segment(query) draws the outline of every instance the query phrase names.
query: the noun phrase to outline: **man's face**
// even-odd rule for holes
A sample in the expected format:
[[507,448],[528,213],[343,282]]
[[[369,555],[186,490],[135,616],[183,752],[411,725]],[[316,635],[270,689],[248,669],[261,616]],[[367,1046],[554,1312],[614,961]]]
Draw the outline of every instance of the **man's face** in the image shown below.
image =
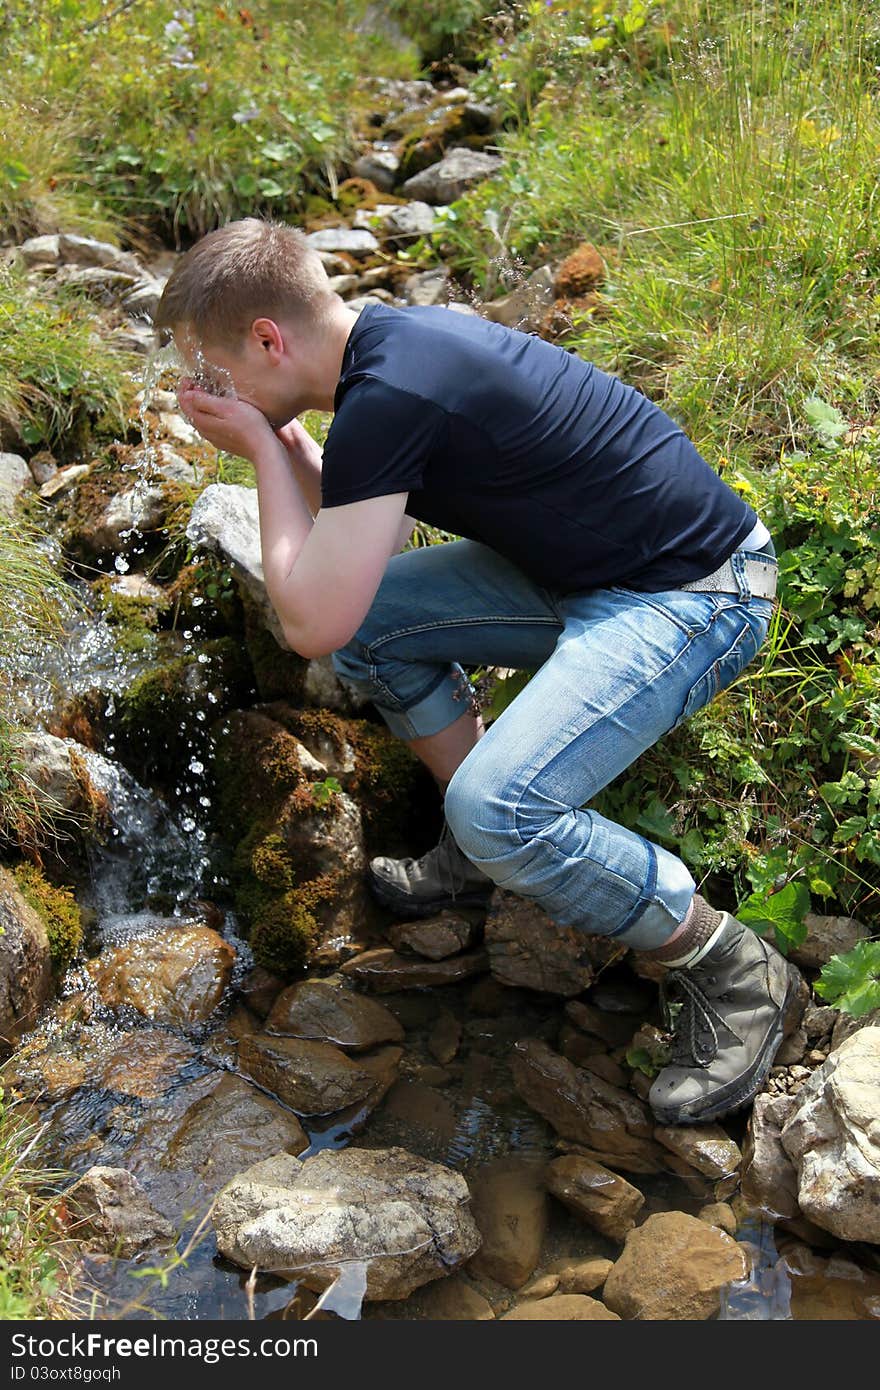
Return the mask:
[[189,330],[184,329],[174,337],[191,380],[198,386],[212,394],[232,396],[258,409],[276,430],[289,422],[297,412],[285,383],[285,376],[253,339],[247,338],[238,351],[228,346],[203,343]]

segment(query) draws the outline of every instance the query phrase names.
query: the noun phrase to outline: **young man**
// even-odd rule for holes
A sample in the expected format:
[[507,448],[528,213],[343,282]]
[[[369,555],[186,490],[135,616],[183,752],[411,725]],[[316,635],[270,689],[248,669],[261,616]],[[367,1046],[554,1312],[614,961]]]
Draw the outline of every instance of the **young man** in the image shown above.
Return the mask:
[[[370,871],[376,893],[400,915],[424,915],[455,904],[485,903],[495,884],[535,901],[557,922],[608,935],[666,965],[665,991],[679,1002],[673,1060],[654,1081],[649,1100],[662,1123],[710,1121],[750,1101],[764,1082],[797,999],[799,976],[770,945],[696,893],[692,876],[676,856],[588,809],[591,798],[660,738],[732,681],[756,654],[770,623],[777,568],[770,536],[750,507],[721,481],[675,424],[643,396],[582,360],[537,338],[446,309],[367,306],[358,316],[329,291],[320,260],[296,230],[248,219],[208,235],[181,259],[162,297],[156,327],[171,331],[193,368],[234,387],[234,398],[182,383],[180,403],[204,438],[253,462],[259,493],[261,542],[267,588],[292,648],[309,658],[331,653],[340,678],[371,698],[389,726],[430,769],[445,793],[446,828],[438,846],[420,860],[375,859]],[[529,669],[534,678],[486,732],[460,662]],[[418,518],[467,539],[399,554]],[[309,408],[336,412],[322,455],[294,417]]]

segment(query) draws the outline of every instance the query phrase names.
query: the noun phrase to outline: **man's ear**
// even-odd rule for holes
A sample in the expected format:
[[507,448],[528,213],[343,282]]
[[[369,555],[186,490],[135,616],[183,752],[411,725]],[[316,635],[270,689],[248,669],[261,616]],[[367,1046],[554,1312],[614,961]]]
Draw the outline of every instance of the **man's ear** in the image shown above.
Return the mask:
[[279,364],[285,353],[285,342],[283,332],[277,323],[272,319],[261,317],[253,321],[250,331],[251,345],[257,348],[260,353],[265,355],[265,360],[271,365],[275,366]]

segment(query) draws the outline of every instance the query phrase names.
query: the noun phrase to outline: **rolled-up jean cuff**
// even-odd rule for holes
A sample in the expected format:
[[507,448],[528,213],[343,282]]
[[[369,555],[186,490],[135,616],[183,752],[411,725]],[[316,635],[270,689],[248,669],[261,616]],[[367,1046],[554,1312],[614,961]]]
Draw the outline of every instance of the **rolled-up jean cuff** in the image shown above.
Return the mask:
[[401,739],[408,740],[425,737],[438,733],[456,721],[464,711],[461,698],[456,698],[458,687],[454,678],[447,676],[425,696],[406,710],[393,710],[383,706],[377,701],[376,706],[391,732]]
[[659,846],[651,845],[657,864],[657,877],[651,889],[650,900],[635,920],[610,934],[623,944],[636,951],[653,950],[665,945],[685,917],[696,887],[695,883],[684,863]]

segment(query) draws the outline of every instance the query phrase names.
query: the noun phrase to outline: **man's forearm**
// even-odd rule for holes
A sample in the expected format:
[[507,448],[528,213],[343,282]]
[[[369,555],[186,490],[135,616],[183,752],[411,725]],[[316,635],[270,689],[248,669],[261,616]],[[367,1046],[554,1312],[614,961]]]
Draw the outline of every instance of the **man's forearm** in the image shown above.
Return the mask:
[[[305,615],[292,610],[289,579],[301,550],[312,528],[314,518],[309,509],[304,487],[299,480],[299,471],[294,471],[284,444],[279,439],[274,448],[272,440],[267,442],[254,460],[259,502],[261,550],[267,592],[284,630],[294,630],[305,621]],[[320,504],[320,482],[317,499]]]
[[279,432],[279,436],[287,451],[289,462],[307,504],[313,517],[317,515],[321,505],[322,451],[318,444],[302,430],[297,432],[296,438],[287,438],[284,431]]

